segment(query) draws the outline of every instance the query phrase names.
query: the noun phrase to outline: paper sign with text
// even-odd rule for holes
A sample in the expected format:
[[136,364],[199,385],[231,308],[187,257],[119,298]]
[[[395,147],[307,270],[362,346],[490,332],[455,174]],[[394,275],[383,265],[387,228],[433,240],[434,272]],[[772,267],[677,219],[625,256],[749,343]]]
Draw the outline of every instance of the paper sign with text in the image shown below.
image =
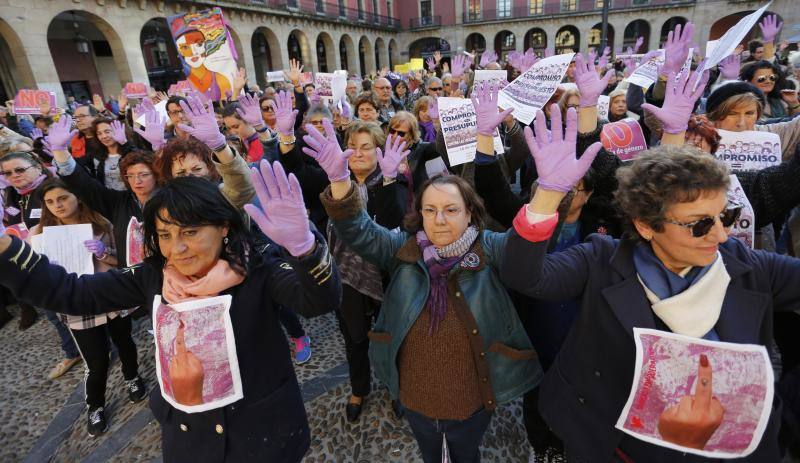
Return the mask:
[[718,129],[721,140],[714,156],[725,164],[732,170],[760,170],[766,167],[780,164],[782,157],[781,141],[778,134],[768,132],[756,131],[735,132]]
[[538,110],[544,106],[557,89],[565,74],[570,63],[574,56],[574,52],[550,57],[539,60],[535,64],[509,84],[498,94],[498,106],[502,109],[514,108],[513,117],[529,126],[534,119]]
[[597,108],[598,118],[604,120],[608,120],[610,101],[609,96],[605,95],[601,95],[598,97]]
[[437,99],[439,109],[442,132],[447,150],[447,154],[450,166],[454,166],[473,161],[475,157],[477,144],[477,118],[471,100],[463,98],[441,97]]
[[638,153],[647,149],[647,145],[641,127],[637,121],[632,119],[625,119],[612,123],[605,124],[602,129],[600,137],[603,147],[609,152],[616,155],[623,161],[628,161],[633,159]]
[[304,86],[308,84],[313,84],[314,82],[313,72],[303,72],[300,74],[300,78],[299,82],[300,86]]
[[283,71],[268,71],[266,77],[267,77],[267,81],[268,83],[273,82],[282,82],[285,80],[285,76]]
[[325,98],[329,99],[332,98],[332,85],[333,73],[315,73],[314,78],[315,91],[321,98]]
[[755,222],[754,211],[736,175],[731,174],[729,188],[727,194],[727,198],[729,203],[734,206],[742,206],[742,211],[737,221],[728,233],[729,236],[737,238],[752,249],[754,249],[755,239]]
[[148,95],[149,88],[147,84],[136,82],[130,82],[125,85],[124,91],[125,95],[129,98],[146,98]]
[[493,85],[497,89],[502,89],[508,84],[507,79],[507,71],[503,70],[476,70],[474,75],[473,90],[482,83],[485,85]]
[[54,92],[32,89],[22,89],[16,94],[14,101],[14,113],[22,115],[41,115],[41,110],[40,105],[47,104],[52,108],[56,108],[56,96]]
[[646,89],[650,87],[658,79],[658,70],[659,66],[663,65],[665,61],[664,49],[658,49],[659,54],[650,58],[648,61],[641,63],[633,72],[630,76],[625,79],[628,82]]

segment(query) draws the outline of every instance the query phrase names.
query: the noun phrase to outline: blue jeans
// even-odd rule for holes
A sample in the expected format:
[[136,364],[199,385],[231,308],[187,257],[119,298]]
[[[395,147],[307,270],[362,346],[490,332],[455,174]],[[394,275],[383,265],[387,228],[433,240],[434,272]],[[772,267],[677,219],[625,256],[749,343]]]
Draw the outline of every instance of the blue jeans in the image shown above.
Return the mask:
[[492,412],[481,409],[465,420],[441,420],[433,419],[403,407],[405,410],[405,414],[422,454],[423,462],[428,463],[442,463],[442,447],[443,437],[446,438],[449,451],[450,459],[453,463],[475,463],[480,462],[480,452],[479,447],[485,432],[491,422]]
[[57,331],[61,341],[61,349],[65,354],[65,358],[72,359],[79,357],[80,355],[73,338],[67,326],[65,326],[56,313],[49,310],[44,310],[47,320],[51,322]]

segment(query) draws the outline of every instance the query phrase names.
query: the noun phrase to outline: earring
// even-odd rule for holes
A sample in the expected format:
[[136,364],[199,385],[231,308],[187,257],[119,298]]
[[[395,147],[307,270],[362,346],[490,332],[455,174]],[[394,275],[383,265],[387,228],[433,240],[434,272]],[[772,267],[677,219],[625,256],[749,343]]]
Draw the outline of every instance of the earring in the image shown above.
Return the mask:
[[228,244],[229,240],[227,236],[223,238],[223,244],[226,245]]

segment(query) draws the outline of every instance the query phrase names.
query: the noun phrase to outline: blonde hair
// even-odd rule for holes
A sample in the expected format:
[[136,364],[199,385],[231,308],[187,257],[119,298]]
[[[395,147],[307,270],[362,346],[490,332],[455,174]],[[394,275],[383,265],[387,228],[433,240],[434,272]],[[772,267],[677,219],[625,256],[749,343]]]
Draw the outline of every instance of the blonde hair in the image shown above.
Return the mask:
[[414,104],[413,109],[413,114],[419,121],[419,116],[422,111],[426,111],[430,108],[431,97],[423,96],[418,99]]
[[383,147],[385,144],[386,136],[383,130],[379,124],[375,122],[365,121],[358,119],[354,119],[348,130],[346,138],[348,142],[353,134],[360,133],[364,133],[369,134],[372,138],[372,140],[376,147]]
[[757,108],[757,115],[760,119],[763,109],[763,104],[762,100],[752,93],[748,92],[732,96],[726,99],[713,110],[706,114],[707,118],[712,121],[719,121],[725,119],[730,112],[734,110],[737,106],[743,105],[751,103],[755,103]]
[[567,103],[570,98],[574,96],[580,97],[580,93],[578,89],[571,88],[563,92],[558,102],[558,105],[562,115],[562,121],[566,124],[567,107]]
[[399,111],[389,120],[388,128],[391,129],[393,125],[399,122],[404,122],[408,123],[413,142],[414,143],[418,142],[420,138],[420,131],[418,121],[414,114],[407,111]]

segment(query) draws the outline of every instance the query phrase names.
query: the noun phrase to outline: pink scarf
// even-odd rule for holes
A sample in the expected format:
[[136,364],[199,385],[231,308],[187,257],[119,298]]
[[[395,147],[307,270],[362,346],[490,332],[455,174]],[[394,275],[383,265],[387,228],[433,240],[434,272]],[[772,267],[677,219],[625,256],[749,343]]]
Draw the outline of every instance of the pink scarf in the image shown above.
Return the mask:
[[21,189],[15,187],[15,189],[19,194],[24,196],[29,194],[36,190],[47,177],[44,173],[39,176],[33,182],[26,187]]
[[195,299],[217,296],[221,292],[239,284],[244,280],[244,276],[234,271],[229,262],[220,258],[206,275],[193,281],[180,273],[169,263],[164,270],[163,275],[162,295],[168,303],[173,304]]

